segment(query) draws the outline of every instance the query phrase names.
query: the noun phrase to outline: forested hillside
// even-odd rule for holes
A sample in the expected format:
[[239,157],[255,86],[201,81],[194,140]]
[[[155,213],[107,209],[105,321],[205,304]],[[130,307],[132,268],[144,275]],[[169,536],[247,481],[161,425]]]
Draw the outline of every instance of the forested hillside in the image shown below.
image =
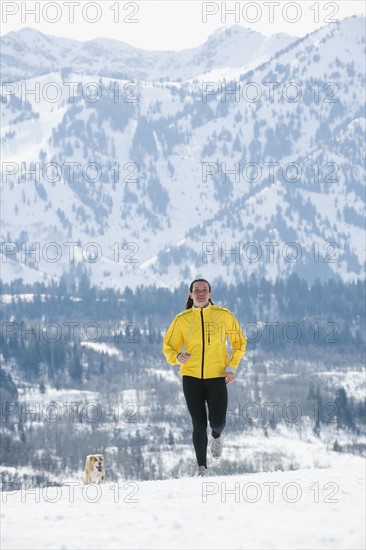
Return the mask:
[[[153,479],[190,471],[192,466],[190,421],[183,399],[178,368],[167,365],[161,349],[163,334],[174,316],[184,309],[188,288],[183,284],[175,290],[141,286],[134,290],[99,289],[91,285],[85,272],[75,279],[63,278],[60,283],[28,285],[19,280],[9,285],[2,284],[3,307],[2,342],[3,365],[1,383],[4,480],[14,479],[8,468],[15,465],[28,467],[27,475],[40,480],[57,481],[64,467],[71,472],[80,469],[91,447],[105,450],[111,475],[139,479]],[[305,447],[316,440],[324,453],[328,449],[361,453],[365,414],[363,360],[364,338],[364,287],[362,283],[315,282],[311,285],[295,275],[284,281],[256,280],[255,276],[237,286],[222,284],[213,289],[213,302],[228,307],[237,317],[247,337],[247,354],[242,361],[236,381],[230,388],[228,426],[230,450],[221,464],[219,472],[255,471],[272,467],[287,469],[303,464],[303,448],[289,452],[290,438],[297,437]],[[243,457],[239,449],[249,441],[250,448]]]

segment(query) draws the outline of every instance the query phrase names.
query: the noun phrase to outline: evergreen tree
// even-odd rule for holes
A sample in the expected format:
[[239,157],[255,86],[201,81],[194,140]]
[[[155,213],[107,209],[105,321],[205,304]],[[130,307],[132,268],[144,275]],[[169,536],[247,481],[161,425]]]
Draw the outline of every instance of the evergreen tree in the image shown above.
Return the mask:
[[355,428],[353,419],[347,396],[345,389],[342,387],[337,390],[336,394],[335,403],[336,408],[337,428],[339,429],[343,427],[354,429]]
[[72,347],[72,349],[69,366],[69,374],[71,378],[75,381],[79,383],[82,381],[82,373],[83,375],[81,360],[80,355],[75,343],[74,343]]

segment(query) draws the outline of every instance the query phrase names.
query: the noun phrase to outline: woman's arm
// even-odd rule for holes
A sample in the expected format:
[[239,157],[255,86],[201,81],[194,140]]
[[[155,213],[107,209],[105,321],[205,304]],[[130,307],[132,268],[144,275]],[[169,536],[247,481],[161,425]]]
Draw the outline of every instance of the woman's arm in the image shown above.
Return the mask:
[[228,336],[232,349],[232,351],[228,366],[236,370],[239,365],[240,361],[246,352],[246,339],[242,331],[239,323],[232,313],[228,312],[226,317],[225,324],[226,335]]
[[180,329],[178,320],[175,318],[169,327],[164,337],[162,350],[165,356],[168,363],[174,365],[179,364],[177,356],[181,349],[184,343],[183,335]]

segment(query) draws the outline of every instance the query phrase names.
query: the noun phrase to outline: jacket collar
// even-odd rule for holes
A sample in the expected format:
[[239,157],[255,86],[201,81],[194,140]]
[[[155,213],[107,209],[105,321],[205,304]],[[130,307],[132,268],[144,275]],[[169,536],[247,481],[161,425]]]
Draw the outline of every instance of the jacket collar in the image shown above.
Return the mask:
[[202,311],[201,310],[205,311],[209,309],[210,309],[210,308],[212,304],[210,302],[207,304],[208,305],[202,308],[200,307],[194,307],[196,306],[192,305],[192,309],[198,312]]

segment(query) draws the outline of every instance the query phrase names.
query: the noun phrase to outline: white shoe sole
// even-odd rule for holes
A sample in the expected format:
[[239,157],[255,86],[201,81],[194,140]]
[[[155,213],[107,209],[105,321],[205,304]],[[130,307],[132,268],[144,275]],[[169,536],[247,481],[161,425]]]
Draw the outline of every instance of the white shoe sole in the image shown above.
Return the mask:
[[222,440],[221,442],[220,440],[220,446],[217,446],[216,448],[215,442],[218,441],[213,438],[211,444],[211,453],[213,458],[216,459],[217,459],[221,458],[223,450]]

